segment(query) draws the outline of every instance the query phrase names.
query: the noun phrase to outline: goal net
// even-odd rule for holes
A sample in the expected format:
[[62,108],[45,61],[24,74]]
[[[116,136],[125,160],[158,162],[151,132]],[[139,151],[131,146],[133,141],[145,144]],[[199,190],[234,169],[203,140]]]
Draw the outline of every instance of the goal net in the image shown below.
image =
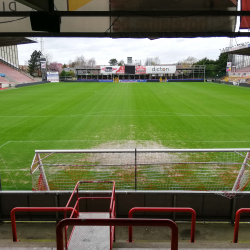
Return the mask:
[[[231,198],[239,191],[250,190],[247,186],[250,180],[249,162],[250,154],[250,149],[133,149],[129,150],[36,150],[34,158],[31,166],[32,182],[32,186],[33,190],[72,190],[78,180],[90,180],[115,181],[117,190],[166,190],[193,191],[210,191]],[[85,185],[84,190],[93,190],[93,186],[89,187]],[[98,186],[98,190],[105,190],[106,186]]]

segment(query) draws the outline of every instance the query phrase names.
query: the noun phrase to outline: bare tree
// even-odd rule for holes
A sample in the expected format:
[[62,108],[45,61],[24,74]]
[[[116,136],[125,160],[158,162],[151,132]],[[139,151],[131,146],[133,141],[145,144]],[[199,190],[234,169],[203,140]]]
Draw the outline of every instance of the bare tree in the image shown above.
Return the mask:
[[91,58],[87,61],[88,67],[89,65],[91,69],[92,68],[96,65],[96,61],[95,58]]
[[161,63],[159,57],[155,57],[153,60],[155,64],[155,65],[159,65]]
[[53,59],[53,57],[52,53],[48,52],[49,53],[44,54],[44,58],[46,59],[46,68],[49,69],[49,65],[50,65]]
[[[178,62],[178,64],[182,66],[182,68],[189,68],[193,66],[193,64],[197,62],[197,59],[191,56],[189,56],[189,57],[183,60]],[[184,70],[183,73],[184,75],[189,76],[191,74],[192,70]]]
[[145,62],[145,65],[148,66],[155,65],[159,65],[160,64],[160,60],[159,57],[150,58],[148,57]]
[[82,55],[78,57],[76,57],[75,62],[75,67],[83,68],[86,67],[87,63],[87,61],[83,55]]
[[85,68],[89,67],[92,68],[96,65],[96,61],[95,58],[86,59],[82,54],[81,56],[77,56],[74,61],[70,60],[69,63],[69,67],[74,68]]
[[191,67],[193,64],[197,62],[197,59],[191,56],[189,56],[189,57],[183,60],[178,62],[178,64],[179,64],[183,65],[187,67]]
[[76,63],[74,62],[76,61],[69,60],[68,64],[70,68],[75,68]]

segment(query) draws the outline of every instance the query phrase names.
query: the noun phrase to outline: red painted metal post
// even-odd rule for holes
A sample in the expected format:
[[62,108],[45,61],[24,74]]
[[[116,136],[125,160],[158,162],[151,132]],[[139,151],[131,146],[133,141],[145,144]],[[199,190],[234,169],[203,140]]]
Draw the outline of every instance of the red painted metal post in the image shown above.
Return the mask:
[[[128,217],[131,218],[133,218],[133,213],[136,212],[188,212],[192,214],[191,225],[191,233],[190,242],[193,243],[195,242],[195,229],[196,217],[196,213],[194,209],[190,208],[178,208],[168,207],[170,208],[162,207],[135,207],[130,210],[129,213]],[[133,234],[132,230],[132,226],[129,226],[129,242],[132,242],[132,234]]]
[[238,243],[238,237],[239,229],[240,215],[243,213],[250,213],[250,208],[243,208],[239,209],[236,213],[235,220],[234,235],[233,243]]
[[[77,192],[76,196],[76,203],[74,207],[77,211],[77,217],[79,217],[79,201],[83,199],[111,199],[109,213],[110,213],[110,217],[111,219],[112,210],[113,206],[112,205],[115,200],[115,182],[113,181],[87,181],[81,180],[83,181],[78,181],[68,201],[66,205],[66,207],[68,207],[73,198],[75,193]],[[112,193],[111,197],[79,197],[79,185],[85,183],[108,183],[113,184]],[[67,239],[67,231],[68,227],[66,225],[65,230],[65,242],[66,248],[68,247],[73,231],[72,232],[68,242]],[[112,237],[111,232],[111,226],[110,229],[110,238]],[[113,241],[112,242],[113,244]]]
[[12,228],[13,242],[17,242],[18,241],[17,236],[16,226],[15,213],[18,212],[61,212],[74,211],[75,217],[77,217],[77,211],[74,209],[70,207],[67,208],[63,207],[43,207],[45,208],[37,207],[17,207],[11,210],[11,222]]
[[[79,188],[77,186],[77,202],[79,198]],[[78,201],[77,210],[78,216],[79,218],[79,203]]]
[[70,225],[73,226],[91,226],[89,225],[96,226],[165,226],[170,227],[172,231],[171,238],[171,250],[178,250],[178,227],[175,222],[172,221],[167,219],[118,219],[114,218],[116,219],[65,219],[59,222],[56,228],[56,230],[57,250],[62,250],[64,249],[63,242],[63,228]]

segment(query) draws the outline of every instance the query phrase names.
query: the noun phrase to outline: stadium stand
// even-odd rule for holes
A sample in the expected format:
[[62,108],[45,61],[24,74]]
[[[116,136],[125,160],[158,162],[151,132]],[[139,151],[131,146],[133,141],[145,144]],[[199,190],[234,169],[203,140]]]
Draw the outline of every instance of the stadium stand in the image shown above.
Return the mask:
[[0,76],[0,82],[3,83],[9,83],[9,81],[3,77]]
[[236,73],[241,72],[250,72],[250,65],[247,66],[241,69],[237,70],[236,69]]
[[10,77],[17,83],[21,83],[34,82],[34,80],[27,76],[8,66],[0,62],[0,73],[2,73],[6,74],[6,76]]

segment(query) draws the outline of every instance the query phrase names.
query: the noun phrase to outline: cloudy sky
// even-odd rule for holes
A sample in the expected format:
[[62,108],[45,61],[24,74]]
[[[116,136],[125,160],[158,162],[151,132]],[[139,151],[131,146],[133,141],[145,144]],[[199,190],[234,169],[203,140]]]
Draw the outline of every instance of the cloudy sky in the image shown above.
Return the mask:
[[[175,63],[184,59],[190,56],[200,59],[206,57],[210,59],[217,59],[220,53],[220,49],[230,46],[229,45],[230,38],[199,38],[187,39],[179,38],[148,40],[150,39],[122,39],[100,38],[44,38],[44,45],[45,53],[50,53],[52,56],[52,61],[68,64],[69,60],[73,60],[78,56],[82,55],[87,59],[94,57],[98,65],[107,65],[109,60],[112,58],[116,58],[119,62],[122,58],[125,62],[127,57],[132,56],[134,60],[144,60],[148,57],[159,57],[162,64],[163,63]],[[29,60],[30,56],[34,50],[40,50],[40,43],[35,44],[23,45],[18,45],[19,55],[19,61],[20,65],[24,65]],[[250,38],[239,38],[234,39],[234,43],[250,42]]]

